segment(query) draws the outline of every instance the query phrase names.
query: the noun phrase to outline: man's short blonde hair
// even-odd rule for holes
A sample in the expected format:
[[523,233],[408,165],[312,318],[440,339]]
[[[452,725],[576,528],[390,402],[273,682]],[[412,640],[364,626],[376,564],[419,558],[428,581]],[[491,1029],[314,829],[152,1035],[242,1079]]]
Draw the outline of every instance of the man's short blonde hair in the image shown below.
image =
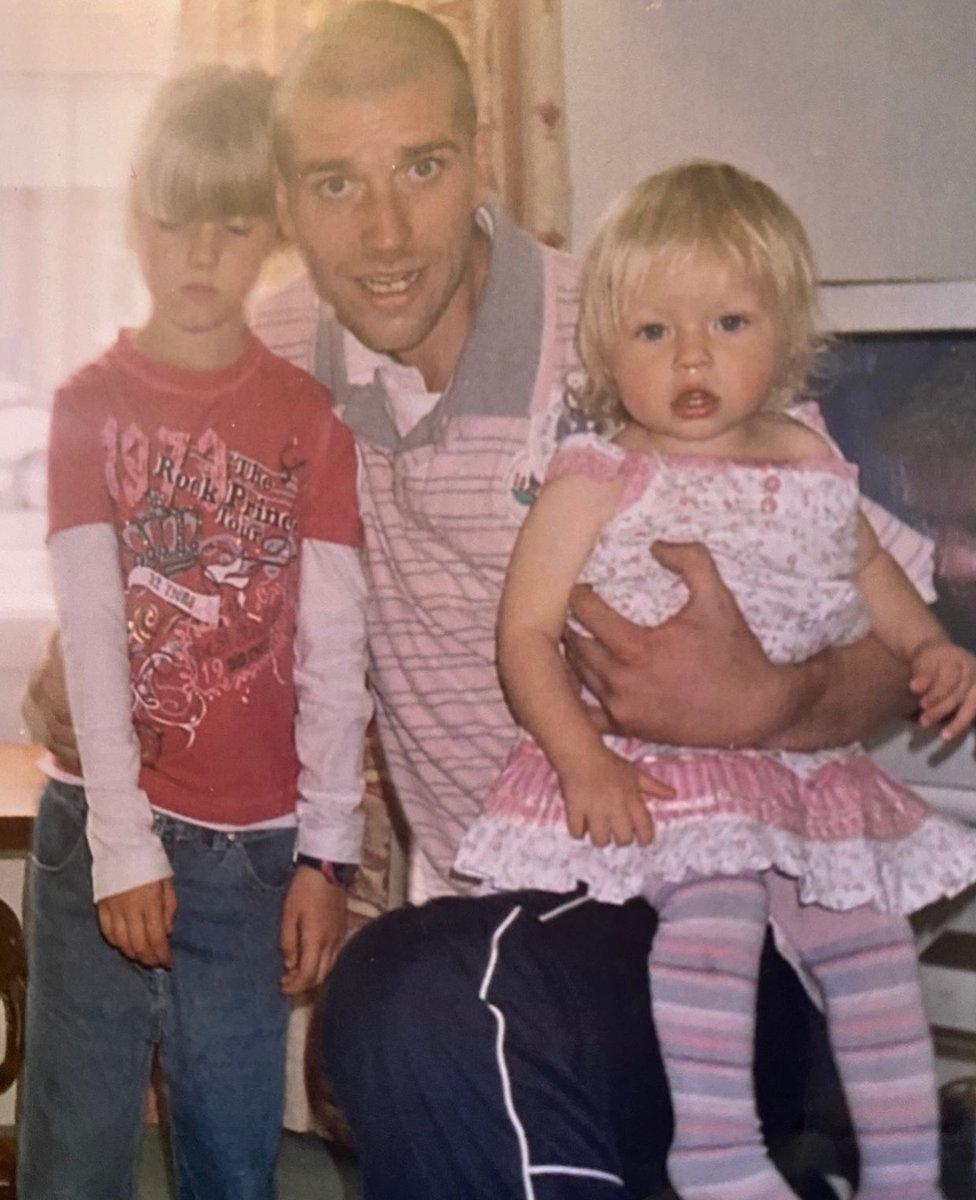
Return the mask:
[[575,398],[577,406],[594,417],[616,419],[624,416],[609,365],[611,349],[623,331],[628,308],[651,270],[662,263],[679,264],[705,253],[746,272],[769,299],[778,327],[782,356],[769,406],[787,405],[806,375],[821,341],[815,329],[816,303],[815,276],[811,248],[799,218],[769,186],[728,164],[702,160],[683,163],[651,176],[623,195],[605,215],[584,263],[577,349],[588,380]]
[[213,64],[191,68],[162,84],[144,120],[133,157],[129,213],[176,224],[204,220],[221,220],[232,216],[269,217],[275,211],[270,129],[273,80],[257,68],[239,69]]
[[477,130],[477,113],[470,70],[452,34],[439,20],[411,6],[382,0],[365,0],[339,10],[306,36],[283,68],[274,100],[274,156],[279,173],[288,180],[293,173],[293,156],[288,118],[296,96],[303,94],[333,98],[357,97],[406,84],[431,73],[442,73],[448,78],[453,92],[455,128],[465,138],[473,138]]

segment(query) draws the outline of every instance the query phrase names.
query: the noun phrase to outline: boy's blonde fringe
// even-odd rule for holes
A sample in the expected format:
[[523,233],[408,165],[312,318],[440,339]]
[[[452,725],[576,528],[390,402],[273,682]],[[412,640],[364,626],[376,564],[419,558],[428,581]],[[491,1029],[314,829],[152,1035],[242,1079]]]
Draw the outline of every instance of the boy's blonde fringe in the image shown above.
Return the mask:
[[272,168],[270,123],[273,80],[258,68],[235,69],[218,63],[194,67],[165,82],[157,93],[142,126],[133,159],[129,202],[130,218],[139,215],[174,224],[239,217],[271,217],[274,212],[274,184]]

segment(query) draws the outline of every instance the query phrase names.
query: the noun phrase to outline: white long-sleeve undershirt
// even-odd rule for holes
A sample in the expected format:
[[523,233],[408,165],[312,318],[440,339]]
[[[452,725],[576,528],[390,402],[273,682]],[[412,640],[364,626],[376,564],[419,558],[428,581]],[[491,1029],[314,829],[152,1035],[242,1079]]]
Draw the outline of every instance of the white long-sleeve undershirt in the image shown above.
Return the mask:
[[362,796],[363,786],[362,758],[365,730],[374,709],[366,683],[367,644],[365,614],[366,585],[357,551],[345,545],[308,539],[302,542],[295,654],[295,684],[297,697],[296,746],[300,765],[297,851],[336,862],[359,862],[363,830]]

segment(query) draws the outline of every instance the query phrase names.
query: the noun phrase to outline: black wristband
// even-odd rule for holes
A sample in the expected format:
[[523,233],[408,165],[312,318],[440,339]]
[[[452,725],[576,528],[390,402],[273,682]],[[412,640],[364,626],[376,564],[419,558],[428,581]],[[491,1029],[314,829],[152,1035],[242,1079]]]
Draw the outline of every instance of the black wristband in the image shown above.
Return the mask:
[[327,881],[335,886],[348,887],[353,883],[358,865],[354,863],[340,862],[335,862],[318,858],[299,852],[295,857],[295,865],[308,867],[315,870],[326,877]]

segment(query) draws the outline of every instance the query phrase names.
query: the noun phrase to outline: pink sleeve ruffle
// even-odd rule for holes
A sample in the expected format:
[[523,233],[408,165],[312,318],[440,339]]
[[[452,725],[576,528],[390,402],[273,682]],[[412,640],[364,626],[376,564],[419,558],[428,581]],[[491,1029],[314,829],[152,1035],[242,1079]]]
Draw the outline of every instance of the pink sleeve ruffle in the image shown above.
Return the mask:
[[557,450],[550,462],[546,477],[546,483],[568,475],[580,475],[598,482],[611,482],[617,479],[626,471],[626,454],[619,448],[592,434],[569,436]]
[[624,485],[617,511],[627,508],[642,492],[653,469],[653,461],[649,456],[630,453],[594,434],[579,434],[568,437],[556,452],[550,462],[545,481],[547,483],[567,475],[580,475],[596,482],[608,483],[623,479]]

